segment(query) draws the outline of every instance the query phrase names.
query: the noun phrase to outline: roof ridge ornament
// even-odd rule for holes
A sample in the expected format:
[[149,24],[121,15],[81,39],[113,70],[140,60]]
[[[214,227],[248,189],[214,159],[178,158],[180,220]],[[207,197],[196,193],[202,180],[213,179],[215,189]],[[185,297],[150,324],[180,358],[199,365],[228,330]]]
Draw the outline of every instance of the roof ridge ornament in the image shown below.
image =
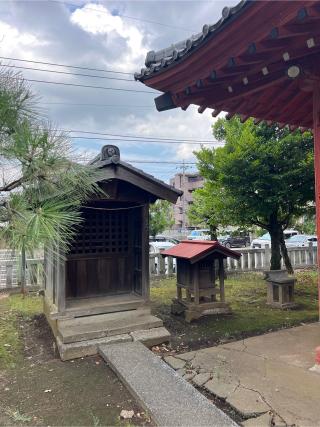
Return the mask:
[[118,147],[114,145],[106,145],[102,147],[100,156],[100,160],[105,162],[105,164],[111,164],[111,163],[115,164],[119,164],[120,162],[120,151]]
[[230,7],[226,6],[227,7],[224,7],[222,11],[222,15],[223,19],[227,19],[230,15],[231,10]]

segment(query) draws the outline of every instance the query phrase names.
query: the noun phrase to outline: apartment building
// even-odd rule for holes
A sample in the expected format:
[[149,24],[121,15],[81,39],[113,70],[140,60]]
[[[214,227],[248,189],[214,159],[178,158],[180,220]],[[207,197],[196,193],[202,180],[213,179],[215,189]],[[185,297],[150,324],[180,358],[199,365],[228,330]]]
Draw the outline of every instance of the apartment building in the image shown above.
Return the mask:
[[174,229],[183,229],[192,225],[193,224],[189,224],[187,214],[188,207],[193,203],[193,196],[192,194],[195,189],[203,187],[204,182],[204,178],[197,173],[177,173],[174,177],[170,179],[170,183],[174,188],[179,189],[183,191],[183,195],[178,198],[177,202],[174,206]]

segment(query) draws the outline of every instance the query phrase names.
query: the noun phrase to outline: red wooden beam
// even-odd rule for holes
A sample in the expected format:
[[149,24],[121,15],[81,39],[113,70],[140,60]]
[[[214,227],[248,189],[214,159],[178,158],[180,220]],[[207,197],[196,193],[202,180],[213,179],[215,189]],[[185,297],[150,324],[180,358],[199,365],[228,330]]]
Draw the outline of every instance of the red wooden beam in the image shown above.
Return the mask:
[[[313,122],[314,144],[314,159],[315,181],[315,190],[316,212],[316,222],[317,238],[320,243],[320,79],[314,87],[313,96]],[[318,244],[317,249],[318,282],[319,312],[320,314],[320,244]]]

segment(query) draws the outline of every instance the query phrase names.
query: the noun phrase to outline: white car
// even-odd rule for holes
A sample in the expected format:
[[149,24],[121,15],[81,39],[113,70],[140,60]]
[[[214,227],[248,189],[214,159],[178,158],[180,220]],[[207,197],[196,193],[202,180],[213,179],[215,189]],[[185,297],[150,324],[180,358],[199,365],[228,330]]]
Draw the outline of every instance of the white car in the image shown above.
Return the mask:
[[208,229],[200,229],[196,230],[193,230],[187,237],[188,240],[211,240],[210,234],[210,230]]
[[169,249],[174,246],[176,245],[171,242],[167,241],[151,241],[153,242],[149,242],[149,252],[150,254],[155,253],[157,254],[164,250]]
[[317,236],[315,235],[306,235],[300,234],[302,235],[296,235],[291,237],[287,240],[286,241],[286,246],[289,247],[308,247],[310,242],[312,243],[312,246],[317,247]]
[[[265,233],[264,235],[256,239],[252,240],[251,244],[251,248],[260,248],[264,249],[267,244],[270,248],[271,246],[271,237],[269,233]],[[300,233],[296,230],[288,229],[283,231],[285,240],[289,239],[290,237],[298,235]]]

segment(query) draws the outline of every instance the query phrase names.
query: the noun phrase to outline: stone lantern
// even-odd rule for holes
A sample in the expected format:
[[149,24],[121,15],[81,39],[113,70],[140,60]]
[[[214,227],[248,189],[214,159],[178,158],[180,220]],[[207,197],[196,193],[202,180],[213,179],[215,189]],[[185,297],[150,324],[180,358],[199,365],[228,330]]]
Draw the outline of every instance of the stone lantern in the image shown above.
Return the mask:
[[283,309],[296,307],[296,304],[294,302],[294,289],[295,279],[289,276],[286,270],[272,270],[264,272],[267,285],[267,304],[273,307]]

